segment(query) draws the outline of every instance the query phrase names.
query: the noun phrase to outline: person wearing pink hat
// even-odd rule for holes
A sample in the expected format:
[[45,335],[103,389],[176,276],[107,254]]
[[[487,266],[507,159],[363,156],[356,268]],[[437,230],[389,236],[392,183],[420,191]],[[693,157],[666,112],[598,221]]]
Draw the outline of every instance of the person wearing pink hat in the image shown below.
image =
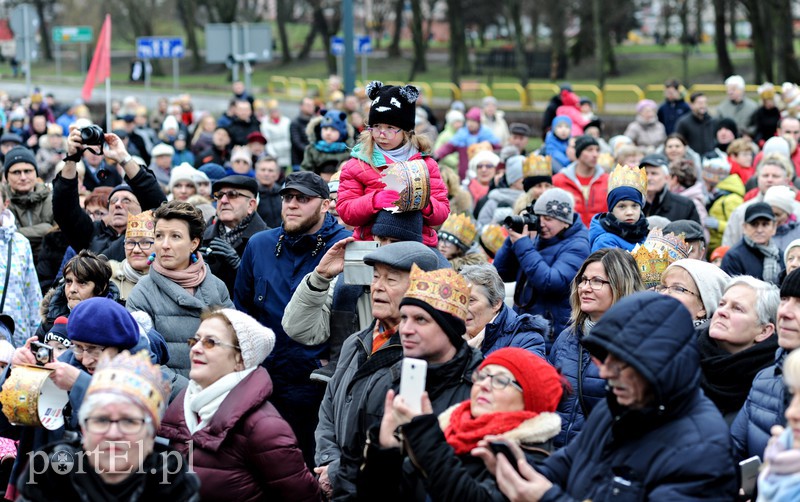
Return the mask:
[[460,179],[465,179],[467,172],[469,161],[469,157],[467,152],[467,148],[472,145],[477,143],[486,142],[490,143],[495,150],[499,150],[502,146],[499,140],[490,129],[481,123],[481,110],[477,107],[473,107],[465,113],[466,124],[458,130],[449,141],[437,149],[434,154],[435,158],[440,159],[456,151],[459,155],[459,164],[458,171]]
[[636,108],[636,117],[626,128],[624,135],[630,138],[636,146],[646,149],[647,153],[651,153],[665,142],[667,134],[664,124],[659,121],[657,116],[658,106],[655,101],[648,99],[643,99],[638,102]]

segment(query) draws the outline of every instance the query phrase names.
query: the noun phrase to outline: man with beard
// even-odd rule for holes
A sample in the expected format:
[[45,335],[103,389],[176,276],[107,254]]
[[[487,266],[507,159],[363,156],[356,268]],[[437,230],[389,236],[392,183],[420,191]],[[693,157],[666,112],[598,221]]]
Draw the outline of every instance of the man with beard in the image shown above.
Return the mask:
[[301,280],[317,266],[327,250],[337,242],[352,235],[328,213],[330,195],[327,183],[316,173],[301,171],[289,175],[281,192],[282,202],[281,213],[283,224],[278,228],[258,233],[250,238],[241,260],[234,287],[234,303],[239,310],[246,312],[274,331],[276,336],[275,349],[262,364],[268,369],[274,385],[271,401],[293,429],[309,466],[314,466],[314,435],[319,407],[325,388],[309,380],[310,373],[319,368],[319,359],[327,359],[329,346],[327,342],[307,347],[290,339],[281,325],[284,310]]

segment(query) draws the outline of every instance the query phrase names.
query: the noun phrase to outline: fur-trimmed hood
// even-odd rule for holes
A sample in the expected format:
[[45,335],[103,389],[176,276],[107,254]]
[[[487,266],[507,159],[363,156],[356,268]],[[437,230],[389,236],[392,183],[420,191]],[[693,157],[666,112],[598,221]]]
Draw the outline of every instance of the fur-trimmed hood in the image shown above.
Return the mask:
[[[321,123],[324,117],[325,116],[319,115],[311,119],[306,127],[306,133],[309,140],[309,144],[314,144],[321,139]],[[354,143],[356,136],[355,130],[351,124],[348,121],[346,125],[347,129],[347,137],[343,140],[348,146],[352,147]]]
[[[559,415],[553,412],[542,412],[536,416],[523,422],[516,428],[501,434],[505,439],[516,442],[522,446],[545,443],[553,439],[561,430],[561,419]],[[444,431],[450,423],[450,418],[453,411],[462,403],[458,403],[448,408],[438,416],[439,427]]]

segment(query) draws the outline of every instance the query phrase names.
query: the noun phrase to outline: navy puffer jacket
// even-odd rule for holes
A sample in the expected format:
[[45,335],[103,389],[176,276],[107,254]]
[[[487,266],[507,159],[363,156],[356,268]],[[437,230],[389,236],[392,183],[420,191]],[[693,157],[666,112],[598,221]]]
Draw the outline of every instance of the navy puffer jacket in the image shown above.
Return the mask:
[[481,349],[484,357],[500,348],[511,347],[523,348],[545,359],[545,347],[544,338],[549,330],[549,323],[540,316],[534,316],[527,314],[517,314],[504,304],[494,321],[486,325],[484,339]]
[[674,298],[652,292],[639,292],[624,298],[614,305],[582,341],[585,347],[601,360],[610,352],[637,371],[650,385],[651,400],[638,410],[619,405],[613,393],[595,407],[580,435],[566,447],[556,452],[536,468],[554,484],[541,498],[542,502],[561,500],[734,500],[738,489],[736,469],[724,420],[714,405],[701,391],[699,355],[690,313]]
[[734,451],[737,461],[756,455],[762,458],[770,436],[770,430],[773,425],[786,425],[784,413],[792,396],[787,392],[783,380],[782,365],[789,352],[785,349],[779,348],[776,352],[776,363],[762,370],[756,375],[746,401],[733,423],[730,430],[733,441]]
[[503,280],[507,282],[517,281],[517,288],[523,287],[521,294],[515,294],[515,312],[542,315],[550,324],[551,330],[545,340],[548,351],[558,333],[566,327],[571,311],[569,300],[571,283],[582,263],[588,257],[590,249],[587,230],[578,215],[574,215],[572,225],[555,237],[548,239],[538,237],[534,239],[522,238],[512,244],[508,237],[496,256],[494,264]]
[[562,420],[562,431],[553,441],[554,447],[559,448],[570,443],[583,428],[585,419],[598,403],[604,400],[606,395],[605,380],[600,377],[598,368],[591,360],[589,352],[580,346],[580,341],[583,336],[582,330],[571,326],[561,332],[552,347],[548,359],[551,364],[562,373],[570,385],[572,392],[564,394],[557,410]]

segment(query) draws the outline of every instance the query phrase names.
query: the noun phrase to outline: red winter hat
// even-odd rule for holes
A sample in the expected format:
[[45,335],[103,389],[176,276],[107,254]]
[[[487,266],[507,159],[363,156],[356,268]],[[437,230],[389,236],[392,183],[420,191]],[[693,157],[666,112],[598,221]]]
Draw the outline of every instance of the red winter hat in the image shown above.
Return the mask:
[[524,349],[518,348],[503,348],[489,354],[483,361],[478,370],[492,364],[502,366],[511,372],[517,382],[522,388],[525,410],[538,413],[555,411],[561,399],[563,391],[562,380],[555,368],[541,358]]
[[469,109],[470,110],[466,113],[465,117],[467,120],[471,120],[479,122],[481,121],[481,112],[480,108],[476,107],[473,107]]

